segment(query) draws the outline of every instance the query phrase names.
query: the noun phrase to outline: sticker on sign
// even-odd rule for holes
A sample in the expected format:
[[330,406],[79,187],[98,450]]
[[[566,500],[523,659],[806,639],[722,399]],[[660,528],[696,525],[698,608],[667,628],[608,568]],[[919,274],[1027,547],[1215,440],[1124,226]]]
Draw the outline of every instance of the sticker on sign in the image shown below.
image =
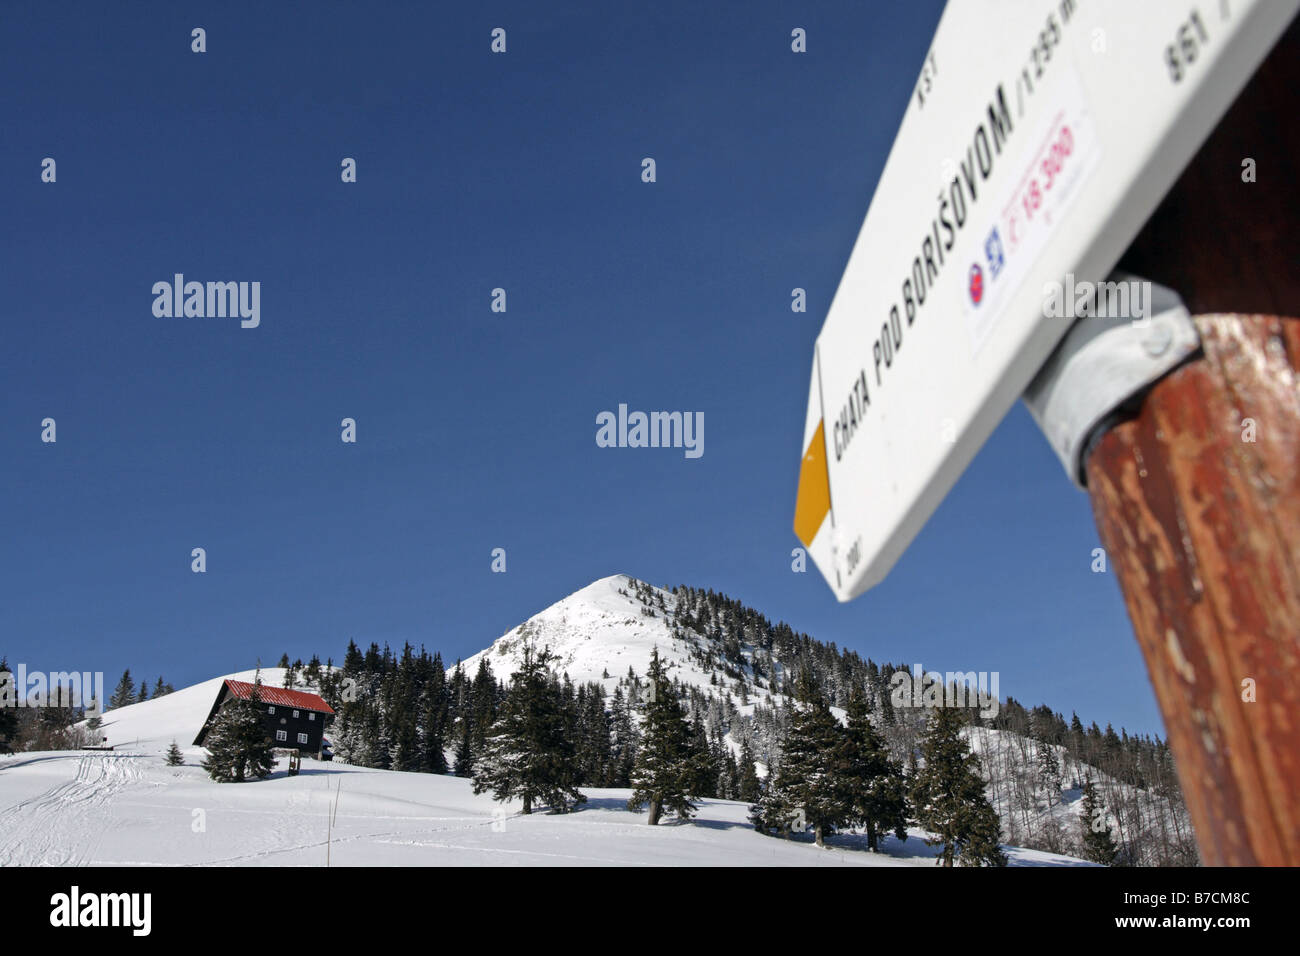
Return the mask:
[[1129,0],[1027,0],[1012,6],[954,2],[947,7],[814,349],[794,530],[840,600],[851,600],[884,578],[1068,329],[1070,320],[1045,316],[1044,286],[1065,281],[1103,280],[1300,7],[1300,0],[1133,3]]

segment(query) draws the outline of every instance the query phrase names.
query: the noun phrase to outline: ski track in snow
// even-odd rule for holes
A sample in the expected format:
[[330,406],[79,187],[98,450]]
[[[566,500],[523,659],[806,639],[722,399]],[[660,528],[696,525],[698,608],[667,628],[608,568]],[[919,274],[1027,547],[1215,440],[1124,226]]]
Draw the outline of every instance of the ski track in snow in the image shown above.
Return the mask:
[[35,865],[78,866],[90,863],[106,831],[101,816],[111,814],[113,797],[140,777],[139,770],[131,764],[139,758],[133,754],[69,754],[66,759],[78,761],[74,779],[54,786],[38,795],[0,810],[0,865]]

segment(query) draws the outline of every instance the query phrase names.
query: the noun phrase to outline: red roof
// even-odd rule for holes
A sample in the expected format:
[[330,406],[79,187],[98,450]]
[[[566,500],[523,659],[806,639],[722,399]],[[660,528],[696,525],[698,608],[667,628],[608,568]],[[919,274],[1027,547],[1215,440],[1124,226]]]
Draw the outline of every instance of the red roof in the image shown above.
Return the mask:
[[[285,706],[329,714],[336,713],[318,694],[270,686],[262,684],[259,691],[261,700],[268,704]],[[228,679],[224,682],[233,695],[242,699],[250,699],[254,687],[252,683]]]

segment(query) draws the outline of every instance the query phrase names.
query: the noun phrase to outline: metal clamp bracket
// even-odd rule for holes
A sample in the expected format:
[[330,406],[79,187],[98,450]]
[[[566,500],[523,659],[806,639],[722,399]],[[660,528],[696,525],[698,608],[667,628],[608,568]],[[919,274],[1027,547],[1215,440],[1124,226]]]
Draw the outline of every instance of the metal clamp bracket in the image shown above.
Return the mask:
[[[1126,402],[1155,383],[1199,349],[1199,338],[1187,308],[1173,290],[1118,271],[1099,284],[1086,304],[1090,315],[1077,319],[1021,397],[1055,451],[1072,482],[1085,488],[1085,457],[1093,432]],[[1129,314],[1097,317],[1098,303],[1119,301],[1127,302]],[[1116,290],[1134,290],[1135,295],[1109,295]]]

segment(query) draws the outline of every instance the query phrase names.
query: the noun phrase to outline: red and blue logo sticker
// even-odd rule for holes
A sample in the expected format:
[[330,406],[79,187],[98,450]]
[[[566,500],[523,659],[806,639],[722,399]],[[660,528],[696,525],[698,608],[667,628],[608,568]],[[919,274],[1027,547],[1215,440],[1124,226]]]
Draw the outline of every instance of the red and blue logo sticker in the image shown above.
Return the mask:
[[[996,226],[985,240],[984,248],[991,280],[996,278],[1005,264],[1005,252]],[[971,265],[968,280],[968,290],[972,304],[978,306],[984,297],[985,285],[983,270],[977,262]]]
[[979,305],[983,297],[984,289],[983,271],[978,263],[972,265],[970,269],[968,287],[971,300],[974,305]]

